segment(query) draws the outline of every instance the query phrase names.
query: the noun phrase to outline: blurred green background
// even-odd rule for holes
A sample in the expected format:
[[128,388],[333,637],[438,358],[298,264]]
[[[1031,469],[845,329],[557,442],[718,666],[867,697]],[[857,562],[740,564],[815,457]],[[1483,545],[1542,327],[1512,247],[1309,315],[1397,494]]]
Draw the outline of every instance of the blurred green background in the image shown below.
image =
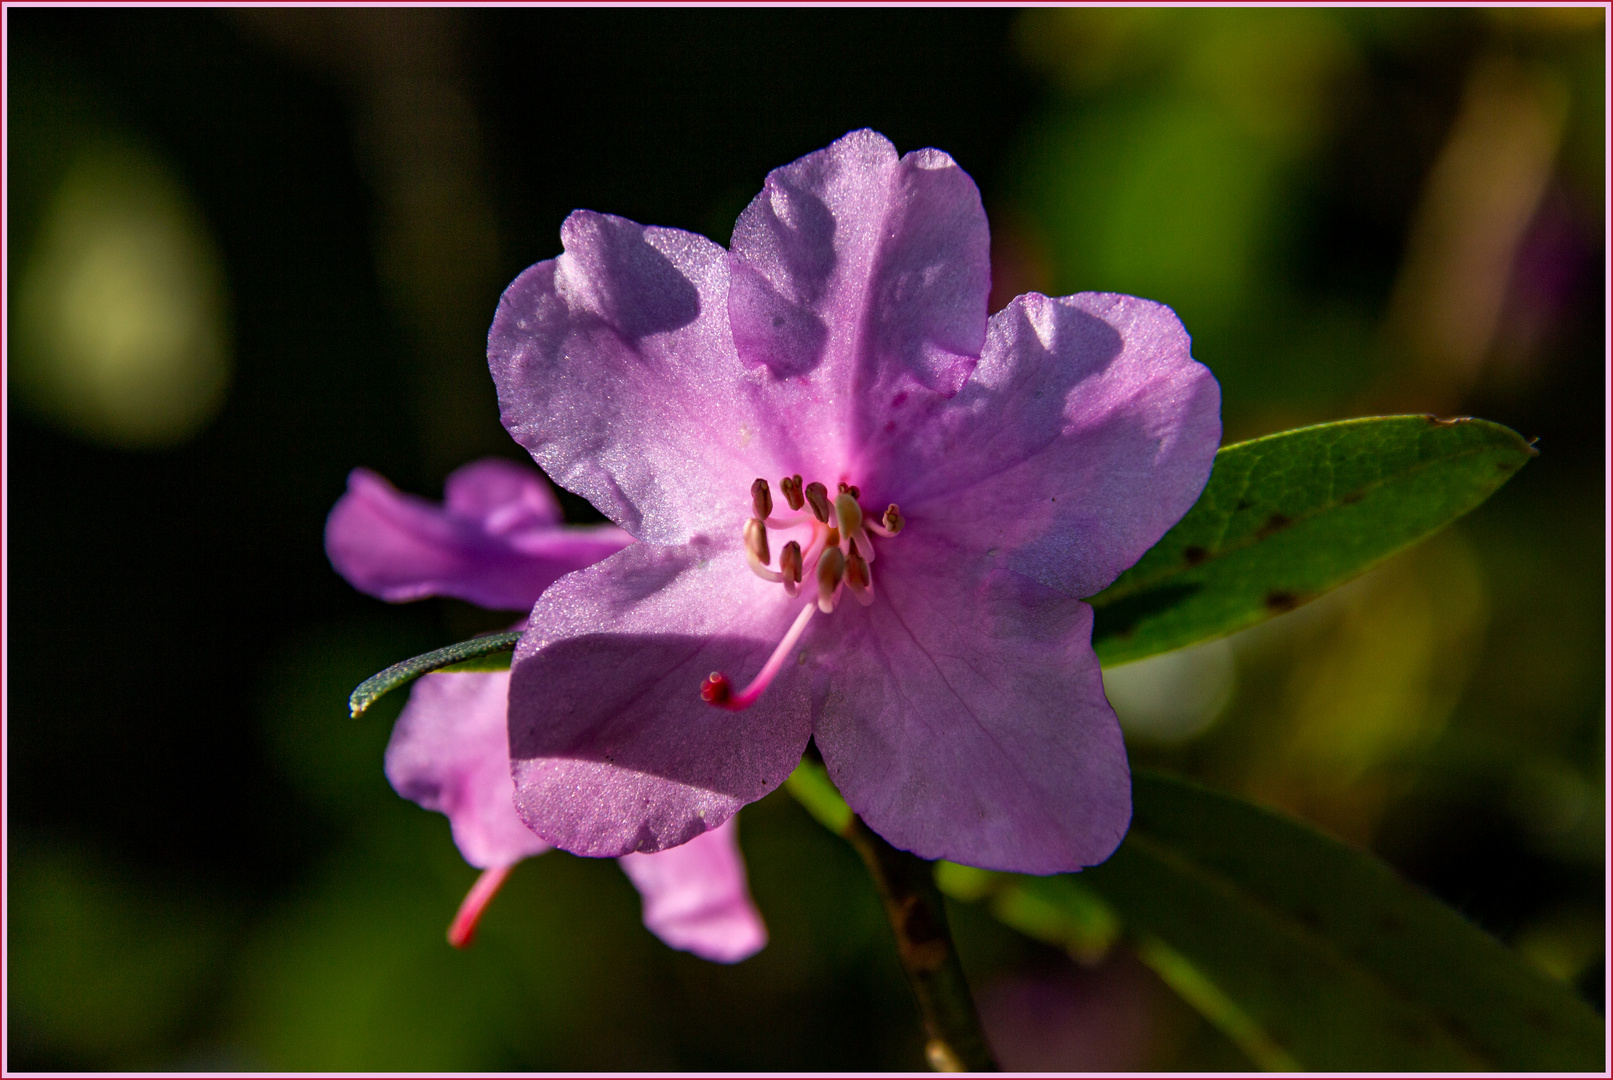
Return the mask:
[[[993,226],[994,310],[1019,292],[1123,291],[1173,305],[1223,386],[1227,440],[1387,410],[1479,414],[1538,438],[1541,456],[1469,519],[1317,603],[1238,636],[1108,673],[1134,759],[1289,809],[1377,853],[1604,1008],[1604,14],[1601,9],[571,10],[6,10],[8,28],[8,1068],[278,1070],[923,1069],[920,1031],[875,896],[851,851],[778,793],[741,814],[742,843],[773,942],[756,959],[725,968],[665,949],[639,925],[636,894],[613,865],[552,853],[519,866],[470,951],[450,950],[442,934],[473,873],[452,848],[446,821],[394,796],[380,772],[394,702],[350,722],[344,695],[387,662],[509,621],[450,601],[391,608],[350,591],[323,560],[322,520],[357,464],[434,498],[450,469],[480,455],[523,456],[499,426],[483,341],[501,287],[526,265],[558,253],[558,224],[576,206],[701,231],[721,241],[768,171],[859,126],[952,153],[979,183]],[[958,942],[1003,1064],[1016,1069],[1241,1069],[1250,1063],[1123,949],[1078,963],[955,905]]]

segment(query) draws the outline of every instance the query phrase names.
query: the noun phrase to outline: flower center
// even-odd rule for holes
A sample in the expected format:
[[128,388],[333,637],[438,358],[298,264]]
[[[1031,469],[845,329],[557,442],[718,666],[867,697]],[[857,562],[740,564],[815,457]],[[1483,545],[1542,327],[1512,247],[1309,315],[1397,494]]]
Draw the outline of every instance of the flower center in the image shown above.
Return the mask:
[[[825,485],[816,481],[803,485],[800,474],[781,479],[779,485],[791,514],[774,517],[772,493],[766,479],[756,479],[751,488],[754,515],[743,525],[745,555],[751,571],[764,580],[781,584],[789,601],[800,596],[804,581],[810,597],[756,678],[742,691],[735,693],[727,676],[715,671],[701,684],[702,697],[709,703],[737,711],[751,706],[767,688],[815,613],[832,614],[846,589],[865,607],[874,601],[871,565],[877,556],[871,535],[890,538],[899,534],[905,522],[896,504],[891,504],[877,522],[865,517],[858,501],[861,491],[854,485],[841,482],[832,500]],[[778,568],[773,570],[769,529],[799,535],[787,541],[779,552]]]

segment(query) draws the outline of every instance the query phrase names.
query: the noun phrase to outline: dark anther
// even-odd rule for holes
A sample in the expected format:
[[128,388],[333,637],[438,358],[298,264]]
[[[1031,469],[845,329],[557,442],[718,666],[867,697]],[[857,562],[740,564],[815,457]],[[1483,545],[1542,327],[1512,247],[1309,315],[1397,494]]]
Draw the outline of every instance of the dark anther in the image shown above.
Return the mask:
[[844,577],[847,585],[855,591],[866,590],[870,584],[870,576],[868,566],[863,557],[857,552],[853,540],[850,554],[846,558]]
[[826,487],[822,483],[814,481],[806,486],[804,490],[805,499],[811,506],[814,514],[820,522],[827,522],[830,511],[830,507]]
[[820,598],[827,599],[841,582],[845,572],[846,562],[843,554],[838,547],[828,547],[818,561],[817,569]]
[[788,505],[792,511],[799,511],[804,504],[801,475],[797,474],[780,480],[781,491]]
[[791,540],[782,549],[780,559],[780,572],[786,581],[796,584],[801,583],[803,571],[803,556],[801,546],[797,541]]
[[764,523],[759,519],[753,518],[747,520],[744,530],[744,542],[749,552],[761,565],[766,566],[770,563],[770,551],[767,531]]
[[759,478],[752,483],[751,492],[755,517],[764,521],[771,515],[773,504],[772,497],[768,483],[765,479]]

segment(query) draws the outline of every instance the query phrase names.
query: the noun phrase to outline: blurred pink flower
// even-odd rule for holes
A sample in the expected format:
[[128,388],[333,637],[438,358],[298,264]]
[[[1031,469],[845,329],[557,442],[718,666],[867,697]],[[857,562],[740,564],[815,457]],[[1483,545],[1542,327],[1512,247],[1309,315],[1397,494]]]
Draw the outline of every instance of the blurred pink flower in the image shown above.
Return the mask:
[[[1156,303],[1118,295],[1020,296],[988,321],[989,230],[973,180],[933,148],[899,157],[883,135],[861,130],[774,172],[734,227],[731,252],[697,235],[578,210],[562,226],[563,255],[529,268],[505,291],[488,338],[504,425],[557,482],[582,495],[640,542],[555,584],[536,605],[512,666],[510,734],[518,811],[540,837],[583,855],[654,852],[688,842],[780,784],[812,735],[849,805],[890,842],[925,857],[1030,873],[1068,872],[1107,858],[1130,822],[1126,753],[1090,643],[1093,610],[1085,603],[1151,546],[1198,498],[1220,439],[1219,390],[1172,311]],[[754,674],[739,690],[723,672]]]
[[[334,568],[359,589],[392,602],[445,594],[494,608],[528,608],[554,579],[622,549],[632,538],[615,526],[565,527],[551,491],[534,471],[496,458],[465,465],[448,478],[443,506],[400,493],[378,475],[357,469],[326,523],[326,547]],[[448,931],[452,944],[467,946],[482,913],[516,862],[550,848],[524,825],[514,810],[507,731],[508,672],[434,673],[418,680],[396,725],[386,753],[386,776],[401,795],[449,817],[454,840],[467,862],[483,870]],[[623,856],[620,863],[643,897],[645,925],[668,944],[718,962],[734,962],[752,955],[766,943],[766,931],[750,899],[734,829],[724,828],[658,854]]]

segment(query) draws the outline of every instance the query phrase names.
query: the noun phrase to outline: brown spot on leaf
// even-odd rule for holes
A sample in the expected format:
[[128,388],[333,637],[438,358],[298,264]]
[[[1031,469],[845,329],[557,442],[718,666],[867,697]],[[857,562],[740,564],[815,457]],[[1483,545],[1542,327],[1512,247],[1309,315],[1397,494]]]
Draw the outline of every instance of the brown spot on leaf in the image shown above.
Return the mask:
[[1292,519],[1281,513],[1272,513],[1256,532],[1257,539],[1264,539],[1293,525]]
[[1209,551],[1200,545],[1189,545],[1183,549],[1183,558],[1186,564],[1191,567],[1199,565],[1209,557]]
[[1356,490],[1346,494],[1340,500],[1343,505],[1351,505],[1360,502],[1364,496],[1364,492],[1360,490]]
[[1299,599],[1294,593],[1284,590],[1273,590],[1266,593],[1264,603],[1267,609],[1275,613],[1284,613],[1292,610],[1299,605]]
[[1426,419],[1431,425],[1439,427],[1446,427],[1455,426],[1469,421],[1473,418],[1469,416],[1460,416],[1444,418],[1438,417],[1431,414],[1426,414]]

